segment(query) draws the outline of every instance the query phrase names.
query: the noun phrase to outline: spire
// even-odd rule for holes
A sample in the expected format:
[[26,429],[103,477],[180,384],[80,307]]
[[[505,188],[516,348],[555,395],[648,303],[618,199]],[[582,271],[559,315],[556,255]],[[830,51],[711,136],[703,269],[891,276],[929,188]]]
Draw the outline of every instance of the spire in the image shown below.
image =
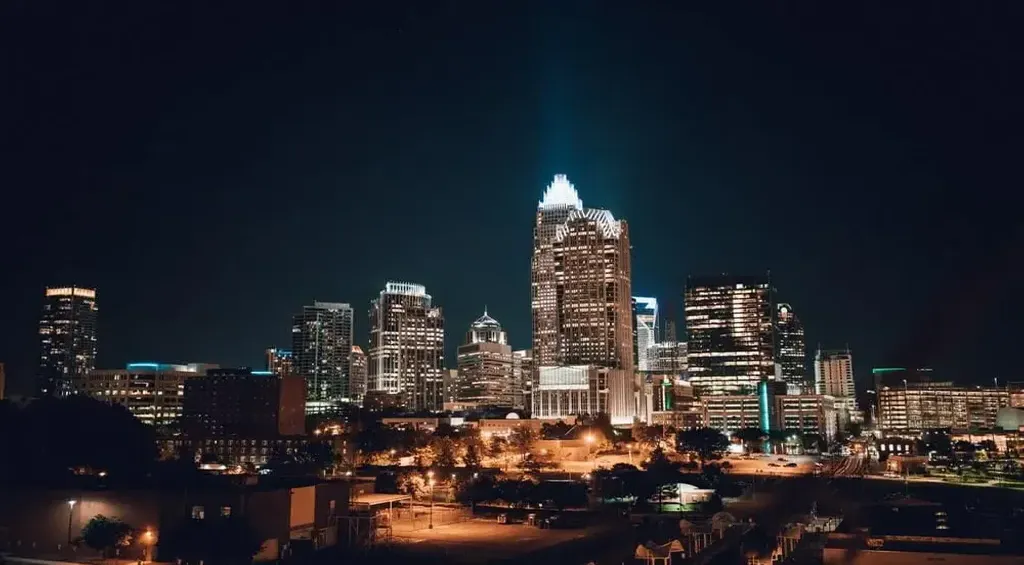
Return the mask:
[[573,184],[569,182],[567,176],[563,174],[556,174],[544,193],[542,200],[538,203],[538,208],[548,208],[565,207],[579,209],[583,208],[582,202]]

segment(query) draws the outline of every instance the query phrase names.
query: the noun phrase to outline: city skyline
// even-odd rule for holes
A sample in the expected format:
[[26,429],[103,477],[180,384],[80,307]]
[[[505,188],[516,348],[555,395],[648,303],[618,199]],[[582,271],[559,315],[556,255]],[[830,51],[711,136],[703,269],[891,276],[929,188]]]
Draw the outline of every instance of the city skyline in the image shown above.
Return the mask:
[[[15,187],[17,212],[1,225],[9,262],[0,289],[11,305],[0,323],[0,354],[12,393],[30,393],[37,363],[38,296],[47,285],[74,284],[97,289],[104,307],[98,319],[98,368],[147,359],[260,367],[265,347],[289,347],[289,316],[314,299],[346,301],[355,307],[355,334],[365,350],[365,305],[384,280],[413,279],[431,288],[452,327],[463,327],[487,303],[518,349],[530,347],[528,270],[532,211],[542,187],[557,173],[567,174],[585,199],[630,220],[635,295],[658,297],[663,320],[681,322],[682,284],[689,275],[771,273],[804,325],[808,347],[847,344],[858,354],[856,381],[864,388],[875,366],[929,366],[945,378],[985,385],[998,370],[996,355],[1020,341],[1020,304],[998,301],[1021,287],[1013,268],[1022,247],[1007,180],[1016,177],[1011,121],[1016,114],[1015,62],[999,44],[1012,38],[989,20],[991,43],[965,40],[968,18],[937,17],[922,24],[918,12],[898,7],[882,19],[859,11],[839,22],[810,13],[804,22],[762,6],[737,14],[669,10],[586,15],[557,7],[518,11],[490,6],[456,14],[417,11],[399,18],[369,9],[360,18],[289,15],[291,33],[273,39],[256,30],[281,21],[268,15],[226,45],[217,26],[195,28],[184,43],[153,42],[155,21],[128,27],[123,19],[28,21],[10,37],[41,47],[18,50],[5,186]],[[172,62],[141,66],[110,54],[103,39],[113,32],[142,60]],[[371,46],[365,59],[347,44],[317,42],[335,32]],[[456,342],[447,340],[445,366],[454,367]],[[917,40],[908,42],[903,29],[889,21],[908,22]],[[949,50],[928,49],[940,39],[955,42]],[[467,272],[483,274],[485,283],[467,283]],[[189,23],[170,14],[161,26]]]

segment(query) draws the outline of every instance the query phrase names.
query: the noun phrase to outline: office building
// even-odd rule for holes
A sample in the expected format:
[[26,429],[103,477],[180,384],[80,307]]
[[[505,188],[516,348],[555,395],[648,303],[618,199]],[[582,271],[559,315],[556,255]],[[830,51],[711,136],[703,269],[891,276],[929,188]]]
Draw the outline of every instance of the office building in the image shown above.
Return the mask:
[[857,406],[855,394],[855,386],[852,361],[852,353],[848,350],[835,350],[829,351],[820,349],[816,352],[814,363],[815,392],[819,395],[827,395],[834,398],[839,420],[840,428],[845,429],[852,423],[863,423],[863,417]]
[[282,436],[305,435],[305,400],[307,388],[301,376],[282,377],[263,371],[254,372],[246,368],[232,369],[209,369],[204,377],[185,379],[182,421],[184,433],[191,438],[242,438],[265,439]]
[[931,429],[947,428],[955,432],[996,429],[999,409],[1010,405],[1010,393],[1006,389],[974,387],[958,387],[944,382],[924,383],[908,383],[895,387],[884,387],[878,391],[878,428],[887,434],[917,434]]
[[806,394],[792,395],[786,394],[774,396],[774,409],[775,421],[772,429],[780,430],[800,434],[816,434],[827,440],[832,440],[837,433],[839,418],[839,414],[834,400],[831,396],[825,395]]
[[689,383],[677,379],[670,375],[662,375],[654,377],[653,411],[651,415],[651,424],[672,427],[678,430],[698,428],[703,426],[704,419],[703,408],[700,400],[696,398],[692,387]]
[[336,411],[338,404],[349,400],[351,396],[349,359],[353,342],[353,310],[348,303],[318,302],[303,307],[301,312],[294,316],[292,330],[293,372],[304,378],[307,387],[306,408],[309,413],[320,413]]
[[505,332],[498,321],[490,317],[485,309],[483,315],[472,323],[463,344],[459,346],[457,351],[458,377],[458,401],[488,405],[512,407],[514,399],[513,354]]
[[350,354],[350,397],[352,402],[360,405],[366,393],[368,364],[366,355],[362,348],[357,345],[353,345]]
[[756,428],[763,429],[761,403],[758,395],[754,394],[744,395],[706,395],[700,398],[701,406],[703,410],[703,422],[705,426],[726,432],[732,432],[747,428]]
[[776,306],[776,363],[780,366],[782,379],[793,388],[805,393],[811,393],[813,387],[807,376],[806,366],[807,362],[804,327],[790,305],[785,303],[781,303]]
[[291,376],[294,372],[294,356],[291,350],[276,348],[268,348],[266,351],[266,370],[274,374],[282,376]]
[[557,302],[558,334],[556,364],[563,366],[591,365],[630,372],[635,371],[632,298],[630,294],[630,249],[627,222],[616,220],[608,210],[584,209],[571,212],[563,224],[557,229],[553,246]]
[[613,425],[631,425],[637,412],[636,380],[632,372],[591,365],[539,367],[537,380],[531,390],[532,418],[542,420],[559,420],[586,414],[595,415],[599,413],[608,414]]
[[648,374],[668,374],[681,377],[687,373],[687,346],[686,342],[663,341],[650,346],[647,352]]
[[45,288],[42,313],[39,326],[40,346],[41,350],[39,372],[37,378],[37,391],[40,396],[66,396],[71,394],[73,378],[85,376],[95,368],[97,349],[97,314],[98,310],[95,289],[75,287]]
[[1006,384],[1010,395],[1010,406],[1016,408],[1024,408],[1024,382],[1016,381],[1018,382],[1010,382]]
[[636,351],[637,367],[639,371],[646,372],[652,371],[652,364],[648,361],[649,351],[657,343],[659,335],[658,302],[656,298],[646,297],[633,297],[636,308],[635,320],[636,332]]
[[583,211],[583,204],[575,188],[564,175],[556,175],[545,191],[537,209],[533,235],[534,242],[531,263],[531,302],[533,333],[533,353],[536,367],[556,365],[559,340],[558,289],[554,248],[559,228],[565,224],[571,213]]
[[72,382],[72,393],[93,398],[108,403],[122,406],[144,423],[156,426],[167,426],[176,424],[182,416],[185,384],[188,379],[205,377],[207,369],[217,368],[216,365],[195,363],[187,365],[144,362],[130,363],[123,369],[90,371],[87,375],[75,377]]
[[368,391],[396,396],[395,402],[415,410],[441,410],[443,406],[444,356],[444,319],[442,309],[432,304],[432,299],[423,285],[389,281],[370,307],[370,345],[368,355]]
[[772,298],[773,291],[768,277],[721,276],[689,277],[685,292],[686,329],[688,343],[687,362],[690,379],[698,394],[753,394],[761,380],[775,374],[774,338]]
[[532,352],[533,351],[529,349],[513,351],[513,407],[519,409],[525,409],[530,407],[530,396],[532,388],[534,373],[534,366]]

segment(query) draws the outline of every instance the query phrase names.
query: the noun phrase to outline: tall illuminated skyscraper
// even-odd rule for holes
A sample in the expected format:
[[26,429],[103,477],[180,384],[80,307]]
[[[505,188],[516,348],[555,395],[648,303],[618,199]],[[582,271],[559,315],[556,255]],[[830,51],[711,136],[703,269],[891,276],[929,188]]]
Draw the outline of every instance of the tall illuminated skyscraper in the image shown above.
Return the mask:
[[367,357],[362,348],[357,345],[353,345],[350,356],[350,397],[354,403],[361,404],[366,392],[367,382]]
[[292,330],[293,373],[304,377],[307,390],[305,409],[309,413],[320,413],[332,411],[342,402],[350,401],[350,355],[353,342],[353,310],[348,303],[318,302],[304,306],[302,312],[294,316]]
[[616,424],[632,422],[637,410],[633,328],[635,319],[632,306],[629,232],[627,223],[616,219],[609,210],[584,208],[576,190],[564,175],[557,175],[544,194],[537,211],[532,265],[533,353],[535,378],[531,384],[531,407],[535,417],[549,419],[562,418],[571,414],[607,412]]
[[583,211],[583,204],[575,188],[564,175],[556,175],[545,191],[536,211],[533,252],[531,262],[531,302],[533,325],[533,354],[535,367],[556,364],[559,342],[558,290],[554,249],[555,240],[560,227],[564,225],[571,213]]
[[498,321],[490,317],[485,310],[483,315],[471,324],[464,343],[458,347],[458,400],[477,404],[512,407],[514,402],[513,354],[505,332]]
[[572,212],[557,230],[553,246],[558,326],[558,349],[555,360],[561,365],[590,365],[633,372],[635,368],[633,341],[633,313],[631,291],[630,243],[627,222],[616,220],[608,210],[585,209]]
[[394,395],[400,404],[416,410],[441,410],[443,406],[444,360],[444,320],[442,309],[432,304],[432,299],[423,285],[406,283],[388,282],[376,300],[372,301],[370,311],[370,344],[368,354],[367,394]]
[[656,298],[646,297],[633,297],[636,304],[637,350],[637,366],[639,371],[646,372],[653,370],[649,360],[649,351],[656,342],[659,335],[658,303]]
[[761,380],[774,376],[774,340],[772,287],[768,276],[758,277],[721,275],[709,277],[689,277],[685,292],[685,312],[687,339],[687,363],[692,385],[698,394],[755,394]]
[[43,308],[39,328],[41,354],[37,385],[38,393],[42,396],[66,396],[72,394],[72,379],[86,377],[95,367],[97,348],[97,306],[95,289],[74,287],[45,288]]
[[779,303],[776,307],[776,362],[780,365],[782,379],[790,386],[799,388],[803,392],[809,393],[814,387],[807,377],[806,372],[806,351],[804,327],[790,305],[786,303]]

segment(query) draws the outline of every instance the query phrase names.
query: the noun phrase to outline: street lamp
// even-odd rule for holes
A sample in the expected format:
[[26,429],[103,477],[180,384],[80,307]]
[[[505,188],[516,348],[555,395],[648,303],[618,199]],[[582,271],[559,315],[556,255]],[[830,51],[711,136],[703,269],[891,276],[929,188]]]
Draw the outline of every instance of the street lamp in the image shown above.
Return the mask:
[[78,501],[74,499],[68,499],[67,503],[69,507],[68,523],[67,536],[67,542],[70,544],[72,540],[72,522],[73,510],[74,506]]
[[[430,479],[428,483],[430,487],[430,502],[428,524],[428,529],[433,529],[433,521],[432,521],[434,502],[434,487],[435,483],[433,479]],[[432,476],[432,472],[428,472],[428,476]]]
[[142,542],[145,548],[145,553],[144,557],[146,562],[152,561],[151,549],[153,542],[153,533],[152,528],[147,528],[142,537]]

